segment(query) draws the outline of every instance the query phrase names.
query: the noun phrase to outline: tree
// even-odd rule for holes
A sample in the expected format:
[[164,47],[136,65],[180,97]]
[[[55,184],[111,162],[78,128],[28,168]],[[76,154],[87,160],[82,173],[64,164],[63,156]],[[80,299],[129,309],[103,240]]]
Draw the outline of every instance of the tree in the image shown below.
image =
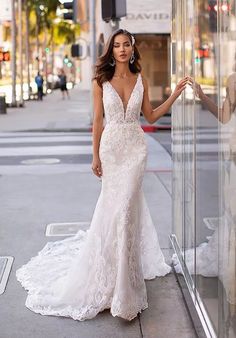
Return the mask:
[[40,68],[40,50],[43,57],[44,63],[44,70],[46,78],[47,76],[47,61],[46,59],[49,52],[51,53],[51,67],[53,72],[54,64],[54,50],[56,46],[61,45],[65,45],[73,43],[78,35],[80,34],[80,26],[77,24],[66,22],[68,21],[60,20],[56,15],[57,8],[61,3],[57,0],[26,0],[28,5],[29,17],[29,31],[30,37],[34,37],[36,42],[35,47],[37,51],[38,63],[37,67]]
[[57,0],[28,0],[28,6],[31,16],[32,25],[31,26],[31,34],[37,30],[37,35],[39,38],[39,42],[41,37],[42,33],[46,28],[49,32],[50,39],[55,38],[55,44],[69,43],[73,43],[76,37],[80,32],[80,28],[78,24],[70,23],[64,20],[56,20],[56,12],[57,8],[61,3]]

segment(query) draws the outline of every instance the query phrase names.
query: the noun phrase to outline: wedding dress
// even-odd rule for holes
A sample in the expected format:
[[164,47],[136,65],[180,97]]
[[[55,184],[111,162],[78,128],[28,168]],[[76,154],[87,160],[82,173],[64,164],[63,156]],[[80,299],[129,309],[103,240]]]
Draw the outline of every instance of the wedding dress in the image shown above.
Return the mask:
[[70,317],[80,321],[92,318],[105,309],[110,309],[111,315],[121,317],[127,320],[132,320],[138,313],[148,307],[146,288],[144,279],[152,279],[158,276],[163,276],[171,271],[171,267],[166,264],[142,189],[142,182],[146,164],[147,152],[147,146],[143,131],[139,123],[143,92],[142,76],[139,74],[125,110],[119,94],[108,81],[103,84],[103,100],[106,124],[101,137],[99,152],[103,171],[101,192],[96,205],[89,229],[85,231],[80,230],[76,235],[66,239],[47,243],[43,249],[25,265],[16,271],[17,278],[28,292],[26,305],[30,310],[43,315],[50,315]]

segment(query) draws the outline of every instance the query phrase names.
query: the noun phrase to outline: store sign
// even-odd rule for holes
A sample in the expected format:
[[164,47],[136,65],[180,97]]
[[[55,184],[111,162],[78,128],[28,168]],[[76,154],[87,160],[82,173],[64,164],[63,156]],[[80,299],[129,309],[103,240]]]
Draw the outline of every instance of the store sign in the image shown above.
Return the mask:
[[133,12],[127,13],[127,16],[121,22],[121,27],[124,28],[133,33],[170,33],[171,31],[171,21],[170,12],[166,12],[162,11],[160,12]]
[[168,13],[163,13],[159,12],[161,13],[128,13],[126,17],[127,20],[170,20],[170,14]]
[[11,1],[7,0],[9,1],[4,0],[0,0],[0,22],[7,21],[11,21],[12,14],[11,5]]
[[147,33],[151,34],[153,33],[166,34],[170,34],[171,30],[171,12],[172,4],[171,0],[165,0],[165,2],[162,0],[129,0],[127,3],[127,16],[121,19],[120,23],[120,27],[129,31],[133,33]]

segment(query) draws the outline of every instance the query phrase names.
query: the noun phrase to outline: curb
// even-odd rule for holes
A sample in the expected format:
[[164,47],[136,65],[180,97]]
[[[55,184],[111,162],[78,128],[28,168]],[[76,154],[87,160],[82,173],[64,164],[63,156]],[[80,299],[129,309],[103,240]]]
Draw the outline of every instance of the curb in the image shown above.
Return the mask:
[[[56,132],[84,132],[91,133],[92,131],[92,127],[85,127],[81,128],[60,128],[50,129],[46,128],[32,129],[14,130],[2,131],[0,130],[1,133],[8,132],[33,132],[43,132],[47,133]],[[171,129],[171,125],[153,125],[155,126],[149,125],[141,125],[141,129],[142,128],[144,132],[149,133],[154,133],[158,131],[159,130],[169,130]]]
[[92,132],[92,127],[88,128],[65,128],[51,129],[45,128],[33,129],[9,130],[0,130],[0,133],[21,133],[34,132],[43,132],[47,133],[58,132]]
[[150,132],[148,133],[157,132],[159,130],[169,130],[171,129],[171,125],[153,125],[155,126],[149,125],[141,125],[141,126],[145,133],[146,132]]

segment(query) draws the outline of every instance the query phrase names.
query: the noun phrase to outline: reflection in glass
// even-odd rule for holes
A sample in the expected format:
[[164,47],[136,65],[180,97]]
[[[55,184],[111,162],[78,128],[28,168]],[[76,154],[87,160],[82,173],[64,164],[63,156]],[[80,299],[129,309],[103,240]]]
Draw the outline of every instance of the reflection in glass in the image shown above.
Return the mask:
[[[193,86],[197,95],[210,112],[218,119],[221,124],[220,133],[219,135],[221,148],[220,177],[220,190],[221,214],[218,220],[216,220],[216,226],[213,234],[208,243],[204,243],[197,248],[197,255],[201,255],[206,261],[199,260],[198,271],[204,276],[218,276],[223,286],[223,295],[222,304],[225,301],[229,303],[228,306],[229,313],[226,322],[225,332],[227,332],[227,337],[235,337],[235,333],[230,328],[231,325],[235,327],[236,293],[236,115],[236,71],[226,79],[226,96],[223,101],[222,108],[218,108],[216,104],[206,95],[203,92],[201,86],[197,83],[193,82]],[[226,298],[224,301],[224,293]],[[217,269],[219,272],[217,275]]]
[[[236,3],[232,0],[182,0],[173,2],[172,82],[176,83],[181,76],[188,75],[193,78],[192,82],[193,90],[189,87],[183,96],[175,103],[172,116],[173,186],[173,236],[176,243],[175,253],[172,258],[177,273],[183,274],[196,304],[204,307],[203,315],[208,325],[208,331],[220,337],[235,338],[236,334],[236,14]],[[190,275],[192,282],[188,282]]]

